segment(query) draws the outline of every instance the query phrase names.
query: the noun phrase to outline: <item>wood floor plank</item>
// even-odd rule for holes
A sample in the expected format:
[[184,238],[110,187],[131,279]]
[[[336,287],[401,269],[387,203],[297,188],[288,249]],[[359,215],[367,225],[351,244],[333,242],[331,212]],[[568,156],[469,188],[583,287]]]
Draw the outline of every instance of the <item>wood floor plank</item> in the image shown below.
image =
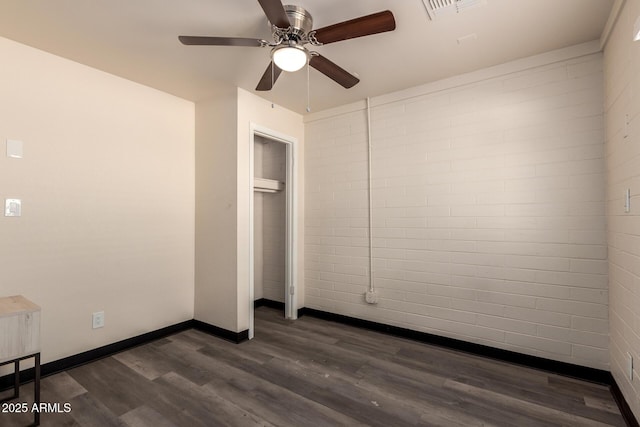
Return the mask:
[[491,402],[495,405],[503,404],[510,407],[518,410],[524,414],[534,418],[542,419],[549,425],[563,425],[597,427],[601,427],[610,425],[604,423],[554,409],[516,398],[469,385],[450,380],[445,381],[445,387],[468,395],[471,394],[477,397]]
[[455,413],[451,414],[443,413],[442,408],[438,408],[435,410],[426,412],[422,415],[421,419],[424,424],[429,426],[446,427],[498,427],[498,424],[493,424],[484,420],[469,416],[463,413]]
[[153,396],[149,398],[146,404],[149,408],[165,417],[170,422],[178,426],[207,427],[211,425],[208,419],[209,413],[200,409],[196,406],[196,410],[192,410],[194,404],[178,390],[172,386],[156,379],[152,383]]
[[356,372],[366,360],[365,356],[341,348],[336,346],[328,346],[313,340],[292,336],[280,331],[274,330],[262,331],[262,335],[271,343],[288,349],[298,357],[314,360],[334,369],[338,369]]
[[[64,427],[78,427],[80,424],[72,417],[70,413],[65,413],[63,405],[66,403],[71,403],[73,398],[87,392],[64,372],[42,379],[41,385],[41,402],[51,403],[53,405],[57,404],[60,409],[53,409],[57,412],[41,413],[41,426]],[[11,402],[18,403],[26,403],[29,409],[28,413],[0,413],[0,426],[5,427],[11,427],[18,426],[23,427],[29,425],[33,422],[33,414],[31,411],[33,403],[33,383],[29,383],[21,386],[20,391],[20,398]]]
[[265,421],[218,395],[214,389],[201,387],[181,377],[177,374],[170,372],[157,379],[155,383],[163,383],[175,389],[187,403],[185,403],[185,409],[192,414],[206,414],[201,418],[206,418],[211,425],[230,425],[228,426],[240,425],[248,427],[274,427],[271,423]]
[[548,374],[548,384],[551,390],[557,394],[577,396],[589,396],[597,398],[601,398],[606,400],[610,398],[611,394],[609,388],[604,385],[591,383],[568,377],[563,377],[553,374]]
[[274,358],[268,365],[268,372],[273,373],[268,380],[279,384],[298,394],[368,425],[415,425],[419,420],[419,414],[406,411],[405,405],[399,405],[389,399],[387,395],[376,390],[369,390],[358,386],[350,376],[342,376],[338,370],[334,374],[311,372],[304,363],[293,364],[284,359]]
[[[489,391],[516,397],[522,400],[544,406],[548,408],[562,411],[571,414],[578,415],[598,421],[615,425],[619,422],[620,416],[620,412],[604,411],[599,407],[586,405],[584,396],[579,397],[574,395],[570,395],[566,396],[562,399],[558,399],[558,395],[553,393],[549,387],[543,387],[533,388],[526,384],[515,384],[506,377],[498,379],[480,379],[476,377],[460,376],[454,375],[451,379],[461,383],[474,386]],[[612,401],[611,404],[616,405]]]
[[490,376],[496,378],[512,376],[515,369],[518,373],[518,377],[535,387],[548,383],[548,376],[545,372],[476,356],[414,342],[409,343],[400,350],[394,358],[398,363],[410,365],[417,369],[438,372],[451,372],[453,367],[458,374]]
[[[184,377],[197,384],[202,385],[209,381],[214,374],[213,370],[204,362],[200,363],[194,362],[192,358],[197,358],[198,353],[193,346],[186,344],[182,338],[187,335],[182,333],[175,336],[167,343],[160,347],[154,349],[154,353],[153,363],[158,370],[162,370],[163,374],[169,372],[175,372]],[[218,346],[223,347],[227,344],[232,344],[219,340]],[[196,348],[203,348],[200,344]]]
[[[381,407],[390,413],[398,423],[403,422],[409,425],[415,425],[420,424],[420,411],[414,411],[401,399],[397,399],[385,391],[369,385],[362,376],[343,370],[332,370],[321,364],[309,359],[293,359],[283,356],[281,351],[281,356],[276,358],[266,366],[274,371],[276,378],[269,381],[281,381],[285,384],[298,383],[302,377],[304,382],[300,385],[303,394],[322,404],[347,413],[352,410],[358,409],[365,413],[376,414]],[[379,422],[389,422],[390,420],[383,416]],[[372,420],[359,418],[371,425]],[[335,396],[337,400],[333,405],[330,401]],[[325,396],[326,392],[331,393],[330,397]],[[445,379],[440,379],[439,384],[443,383]],[[366,358],[361,358],[362,362],[366,362]],[[352,408],[345,410],[345,405]],[[358,415],[351,414],[355,419]],[[318,387],[324,391],[317,391]]]
[[[172,343],[179,344],[183,348],[193,350],[197,350],[207,345],[210,341],[210,335],[192,329],[173,335],[168,338]],[[221,346],[231,346],[235,344],[225,341],[220,343]]]
[[105,405],[97,398],[89,393],[85,393],[76,397],[71,400],[72,408],[71,416],[81,425],[89,425],[109,427],[126,427],[126,424],[121,420]]
[[[215,379],[203,387],[212,388],[221,396],[245,408],[256,415],[278,426],[362,426],[365,425],[348,416],[308,399],[285,388],[243,372],[236,376],[247,376],[243,379],[230,381],[223,379]],[[251,387],[246,387],[249,382],[253,383]]]
[[584,401],[586,406],[600,411],[605,411],[615,415],[616,417],[620,415],[620,411],[615,402],[605,399],[596,398],[588,396],[584,396]]
[[[158,353],[162,351],[160,346],[140,346],[114,355],[113,358],[117,360],[148,380],[153,380],[171,371],[172,367],[170,363],[164,358],[158,357]],[[166,344],[170,344],[169,340]]]
[[41,392],[44,397],[51,396],[55,396],[62,403],[82,394],[87,393],[87,390],[83,387],[66,372],[62,372],[48,377],[41,382]]
[[88,391],[90,395],[115,414],[119,416],[139,406],[144,405],[146,400],[150,397],[150,392],[144,390],[150,386],[147,380],[112,357],[96,361],[89,365],[84,365],[67,372]]
[[[207,386],[213,389],[220,396],[234,402],[246,402],[244,408],[255,414],[254,407],[260,408],[259,414],[266,421],[278,425],[313,425],[311,424],[297,424],[302,421],[312,419],[320,425],[358,425],[356,421],[339,413],[307,399],[286,387],[282,387],[276,383],[265,380],[263,376],[270,371],[252,356],[246,357],[241,353],[212,350],[208,352],[206,347],[199,351],[182,354],[186,361],[194,366],[207,365],[209,370],[215,373]],[[270,401],[271,396],[283,395],[288,403]],[[166,350],[170,357],[174,357],[175,348]],[[232,349],[236,350],[241,346],[233,345]],[[292,406],[299,410],[291,411]],[[264,375],[254,375],[260,372]]]
[[506,408],[491,408],[487,412],[486,403],[470,397],[464,398],[460,394],[444,388],[444,383],[448,380],[443,377],[435,381],[424,382],[410,375],[405,375],[395,370],[387,370],[371,366],[365,366],[361,371],[365,377],[359,384],[369,387],[375,387],[414,407],[416,411],[424,413],[437,413],[455,419],[455,414],[460,413],[467,417],[488,423],[503,426],[524,425],[544,425],[541,423],[535,424],[530,419],[528,424],[523,421],[518,424],[505,423],[505,420],[515,420],[519,419],[519,414]]
[[145,427],[149,426],[158,427],[179,427],[161,414],[145,405],[143,405],[124,414],[120,418],[130,427]]

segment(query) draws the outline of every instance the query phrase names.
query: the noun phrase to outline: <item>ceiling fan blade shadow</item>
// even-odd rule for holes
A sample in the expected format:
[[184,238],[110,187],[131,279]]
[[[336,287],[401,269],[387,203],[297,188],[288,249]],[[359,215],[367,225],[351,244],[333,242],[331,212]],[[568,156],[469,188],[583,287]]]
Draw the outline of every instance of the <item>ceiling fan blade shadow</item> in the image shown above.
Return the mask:
[[257,47],[261,47],[264,45],[262,40],[249,38],[229,37],[195,36],[179,36],[178,38],[181,43],[185,45],[202,45],[225,46],[238,46]]
[[282,72],[282,70],[272,62],[270,62],[269,66],[268,66],[260,80],[255,90],[258,91],[268,91],[272,89],[275,83]]
[[310,60],[309,65],[333,80],[342,86],[348,89],[356,85],[360,80],[356,77],[322,55],[313,55]]
[[340,41],[395,30],[396,26],[395,19],[392,12],[389,10],[361,17],[324,27],[316,30],[315,36],[318,41],[323,44],[327,44]]
[[288,28],[290,24],[289,20],[281,1],[279,0],[258,0],[258,1],[269,21],[272,24],[279,28]]

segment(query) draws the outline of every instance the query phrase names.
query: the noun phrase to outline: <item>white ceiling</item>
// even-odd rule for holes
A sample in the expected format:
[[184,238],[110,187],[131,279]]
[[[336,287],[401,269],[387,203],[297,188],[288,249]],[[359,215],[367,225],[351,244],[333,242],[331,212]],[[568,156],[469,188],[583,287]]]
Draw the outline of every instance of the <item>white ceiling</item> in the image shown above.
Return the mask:
[[[270,39],[270,30],[261,8],[255,0],[3,0],[0,4],[0,35],[5,37],[193,101],[214,96],[220,84],[232,84],[252,92],[269,62],[269,48],[182,46],[177,39],[177,35],[203,35],[249,37]],[[320,53],[360,77],[361,82],[352,89],[344,89],[314,69],[310,70],[311,108],[317,111],[521,58],[597,39],[601,36],[614,0],[488,0],[485,6],[431,21],[421,0],[288,0],[284,2],[302,6],[312,14],[315,28],[388,9],[394,13],[397,25],[396,31],[336,43],[316,48]],[[306,68],[296,73],[283,73],[272,92],[253,92],[285,107],[304,114],[307,103]],[[476,33],[478,38],[458,45],[457,38]]]

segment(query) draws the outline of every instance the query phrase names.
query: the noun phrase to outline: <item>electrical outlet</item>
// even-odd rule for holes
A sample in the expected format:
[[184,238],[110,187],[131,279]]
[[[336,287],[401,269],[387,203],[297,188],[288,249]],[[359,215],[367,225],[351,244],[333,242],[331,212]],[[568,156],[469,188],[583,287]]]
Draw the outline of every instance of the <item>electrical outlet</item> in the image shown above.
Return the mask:
[[20,217],[21,215],[21,200],[19,199],[6,199],[5,202],[5,216],[8,217]]
[[369,304],[377,304],[378,302],[378,295],[376,291],[367,291],[365,294],[365,301]]
[[99,311],[101,312],[94,312],[92,316],[92,328],[95,329],[104,327],[105,322],[105,318],[104,311]]

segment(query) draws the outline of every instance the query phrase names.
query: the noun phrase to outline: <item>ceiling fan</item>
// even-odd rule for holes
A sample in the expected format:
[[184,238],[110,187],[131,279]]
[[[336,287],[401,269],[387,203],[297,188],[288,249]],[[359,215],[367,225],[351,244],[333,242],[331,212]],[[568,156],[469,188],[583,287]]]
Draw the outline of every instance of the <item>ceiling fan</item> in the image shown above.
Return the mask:
[[310,51],[305,45],[319,46],[339,41],[395,30],[395,20],[391,11],[386,11],[364,16],[314,30],[312,17],[305,9],[294,5],[283,5],[280,0],[258,0],[273,29],[273,42],[261,39],[233,37],[191,36],[179,36],[179,41],[185,45],[239,46],[252,47],[270,47],[272,60],[256,87],[257,91],[270,91],[282,71],[297,71],[307,64],[346,88],[351,88],[359,82],[358,78],[315,51]]

